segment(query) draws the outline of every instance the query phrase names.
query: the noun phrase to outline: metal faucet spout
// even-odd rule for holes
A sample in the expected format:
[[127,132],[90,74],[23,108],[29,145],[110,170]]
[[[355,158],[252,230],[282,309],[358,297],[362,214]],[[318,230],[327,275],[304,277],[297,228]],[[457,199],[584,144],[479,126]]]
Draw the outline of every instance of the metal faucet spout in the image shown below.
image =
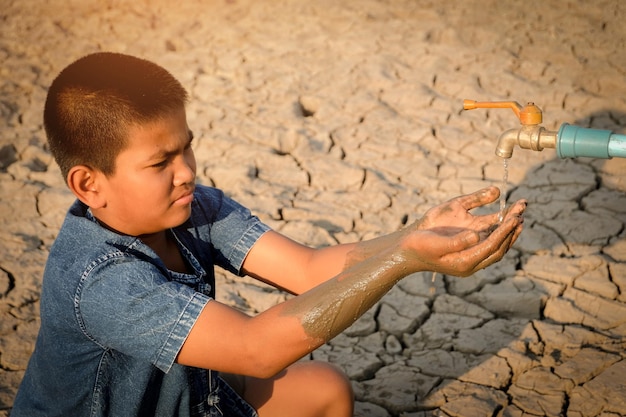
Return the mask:
[[527,149],[536,151],[540,151],[546,148],[556,148],[557,138],[557,132],[549,131],[542,127],[537,125],[525,125],[520,128],[507,130],[500,135],[496,148],[496,155],[502,158],[512,158],[513,150],[516,145],[523,149]]
[[519,133],[521,129],[509,129],[501,134],[498,140],[495,153],[499,157],[508,159],[512,157],[514,147],[518,140]]
[[528,149],[536,151],[540,151],[546,148],[554,148],[560,158],[587,157],[609,159],[613,157],[619,157],[626,158],[626,134],[621,134],[606,130],[579,127],[564,123],[558,131],[548,131],[541,127],[542,117],[542,110],[531,102],[522,107],[515,101],[478,102],[473,100],[464,100],[464,110],[470,110],[480,108],[509,108],[513,110],[523,127],[517,129],[510,129],[500,135],[495,152],[497,156],[507,159],[512,157],[513,150],[516,145],[523,149]]

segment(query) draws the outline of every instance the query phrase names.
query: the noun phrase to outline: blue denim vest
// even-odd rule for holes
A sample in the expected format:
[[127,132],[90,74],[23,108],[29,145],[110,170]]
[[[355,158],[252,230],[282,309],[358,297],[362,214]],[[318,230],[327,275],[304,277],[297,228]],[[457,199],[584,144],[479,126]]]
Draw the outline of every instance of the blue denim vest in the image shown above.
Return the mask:
[[14,404],[11,416],[95,416],[207,416],[219,410],[217,393],[225,391],[216,373],[175,364],[176,356],[204,306],[214,297],[214,264],[239,275],[246,255],[258,238],[269,229],[245,208],[213,188],[197,186],[191,215],[187,222],[171,231],[194,274],[182,274],[169,271],[155,253],[138,238],[117,234],[99,225],[86,206],[77,201],[70,209],[51,251],[45,268],[41,298],[41,324],[35,348]]

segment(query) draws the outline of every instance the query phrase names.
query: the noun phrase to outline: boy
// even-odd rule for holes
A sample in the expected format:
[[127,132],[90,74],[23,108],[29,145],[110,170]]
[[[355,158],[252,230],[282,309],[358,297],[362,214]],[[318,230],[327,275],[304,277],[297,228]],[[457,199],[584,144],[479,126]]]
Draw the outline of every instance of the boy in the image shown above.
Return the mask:
[[[329,416],[352,416],[353,400],[349,380],[337,369],[321,362],[295,362],[341,332],[381,298],[399,279],[418,271],[434,271],[464,277],[501,259],[521,232],[525,201],[516,202],[497,228],[497,214],[474,216],[468,210],[496,201],[499,190],[491,188],[447,202],[430,210],[423,218],[406,229],[369,241],[318,249],[307,248],[269,229],[247,210],[216,189],[195,185],[195,162],[185,113],[186,91],[166,70],[150,62],[122,54],[98,53],[79,59],[60,73],[49,89],[43,119],[50,149],[77,201],[70,209],[49,256],[44,275],[41,302],[41,326],[36,346],[13,407],[13,416]],[[298,295],[251,318],[214,300],[214,265],[256,278]]]

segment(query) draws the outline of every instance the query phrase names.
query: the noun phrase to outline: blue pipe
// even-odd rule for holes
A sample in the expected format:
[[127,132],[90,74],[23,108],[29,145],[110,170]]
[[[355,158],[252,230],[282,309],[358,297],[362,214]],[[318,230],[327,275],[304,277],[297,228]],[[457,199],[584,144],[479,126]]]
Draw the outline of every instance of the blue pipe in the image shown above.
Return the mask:
[[614,133],[608,130],[585,128],[571,125],[564,123],[560,128],[557,134],[557,140],[556,147],[557,153],[560,158],[568,158],[585,157],[609,159],[613,157],[619,157],[626,158],[626,135]]

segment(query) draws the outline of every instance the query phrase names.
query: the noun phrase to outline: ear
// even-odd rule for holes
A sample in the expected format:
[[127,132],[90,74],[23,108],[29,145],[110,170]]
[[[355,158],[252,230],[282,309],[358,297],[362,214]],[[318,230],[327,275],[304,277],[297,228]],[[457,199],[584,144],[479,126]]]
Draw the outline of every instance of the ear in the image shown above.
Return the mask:
[[104,181],[104,174],[85,165],[77,165],[70,169],[67,176],[67,183],[70,189],[77,198],[92,209],[96,209],[104,207],[106,201],[101,181]]

